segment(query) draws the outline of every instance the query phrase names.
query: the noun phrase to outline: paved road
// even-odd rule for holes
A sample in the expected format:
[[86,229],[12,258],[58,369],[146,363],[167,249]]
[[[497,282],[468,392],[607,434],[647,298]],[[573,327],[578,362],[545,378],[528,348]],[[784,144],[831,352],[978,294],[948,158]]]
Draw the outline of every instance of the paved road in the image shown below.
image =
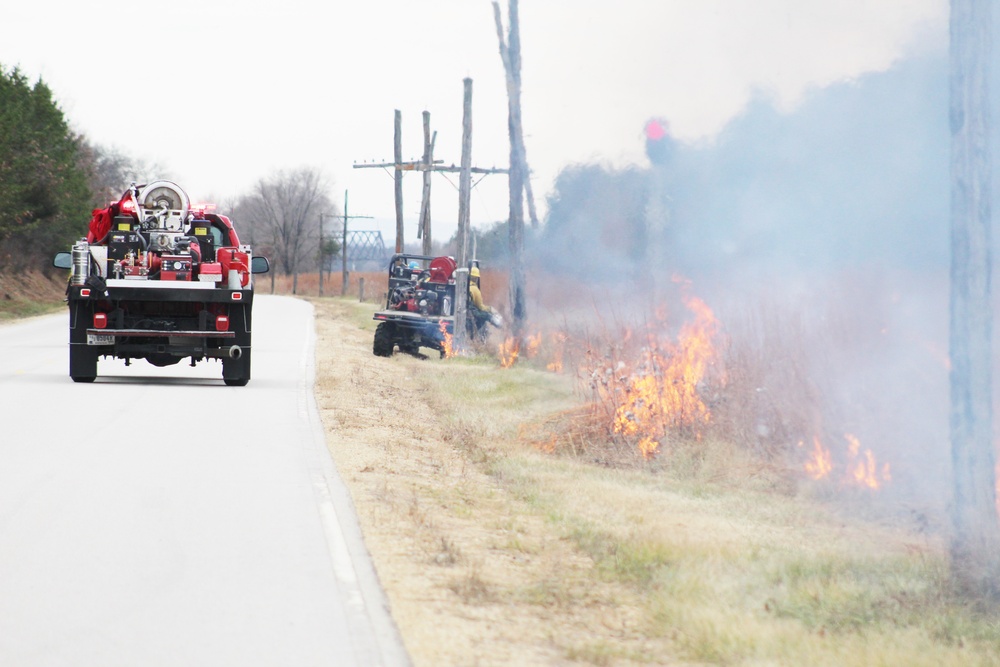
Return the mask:
[[259,297],[255,305],[252,381],[244,388],[223,386],[220,361],[158,369],[142,361],[130,366],[102,359],[95,384],[74,384],[68,377],[66,316],[58,315],[0,328],[0,665],[213,665],[395,665],[408,664],[361,540],[352,506],[327,454],[312,394],[313,324],[310,304],[283,297]]

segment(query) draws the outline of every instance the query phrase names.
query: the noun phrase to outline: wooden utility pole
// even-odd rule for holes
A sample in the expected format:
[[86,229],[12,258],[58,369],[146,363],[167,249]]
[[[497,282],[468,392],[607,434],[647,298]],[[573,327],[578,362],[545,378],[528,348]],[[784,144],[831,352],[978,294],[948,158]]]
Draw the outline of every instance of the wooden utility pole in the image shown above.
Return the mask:
[[[442,160],[433,160],[433,152],[436,139],[436,131],[428,140],[430,113],[424,111],[424,122],[425,151],[422,160],[403,162],[401,158],[401,116],[397,109],[395,119],[395,161],[391,163],[370,163],[354,164],[353,168],[376,168],[393,169],[395,173],[397,231],[396,252],[402,252],[403,245],[402,218],[402,176],[404,171],[424,171],[424,196],[421,207],[421,221],[418,228],[418,237],[424,240],[423,250],[426,255],[432,254],[431,239],[430,196],[430,173],[435,172],[460,173],[460,181],[464,179],[470,183],[464,195],[460,185],[459,217],[461,230],[463,205],[466,218],[466,238],[468,234],[469,193],[474,186],[471,182],[471,174],[508,174],[508,169],[471,167],[471,79],[466,79],[468,100],[463,121],[463,166],[444,165]],[[465,261],[459,256],[458,265],[464,265]],[[465,136],[465,124],[468,124],[468,137]],[[460,232],[458,243],[462,244]]]
[[417,237],[423,239],[422,248],[423,255],[432,255],[431,220],[430,195],[431,189],[431,179],[433,167],[433,152],[436,139],[436,131],[431,136],[430,125],[430,111],[423,111],[424,151],[422,163],[423,177],[423,185],[420,218]]
[[[396,232],[395,253],[403,253],[404,247],[403,206],[402,171],[397,168],[395,172],[395,185],[394,192],[395,200]],[[402,164],[402,130],[401,111],[397,109],[394,113],[394,160],[396,165]]]
[[[437,165],[441,160],[433,160],[433,146],[436,136],[428,142],[425,135],[429,131],[430,113],[424,111],[425,141],[425,155],[421,161],[402,162],[402,123],[400,110],[395,110],[394,119],[394,163],[372,163],[354,164],[352,168],[392,168],[394,172],[394,184],[396,227],[395,253],[404,252],[403,205],[402,179],[404,171],[433,171],[438,169]],[[429,254],[431,229],[430,214],[430,182],[425,176],[424,185],[424,197],[421,208],[421,218],[418,224],[418,238],[423,238],[425,254]]]
[[994,595],[1000,593],[1000,530],[997,519],[992,412],[992,369],[991,227],[990,68],[992,37],[990,0],[950,0],[951,237],[950,364],[951,413],[950,420],[953,478],[952,532],[950,548],[953,575],[960,588],[971,593]]
[[500,53],[506,73],[508,100],[508,124],[510,148],[509,201],[509,244],[511,255],[510,280],[510,300],[512,311],[512,332],[516,339],[522,337],[526,317],[525,294],[525,277],[523,251],[524,245],[523,230],[524,226],[523,208],[525,163],[523,155],[523,140],[521,128],[520,83],[521,69],[518,0],[509,0],[509,24],[506,42],[504,38],[499,4],[494,0],[493,5],[500,47]]
[[465,352],[467,345],[467,336],[466,325],[468,313],[469,269],[464,265],[459,267],[454,271],[455,287],[454,322],[453,327],[453,343],[454,349],[461,353]]
[[466,267],[468,260],[468,249],[470,217],[472,133],[472,94],[473,82],[471,78],[464,78],[463,83],[463,123],[461,165],[459,184],[459,201],[457,247],[458,266]]

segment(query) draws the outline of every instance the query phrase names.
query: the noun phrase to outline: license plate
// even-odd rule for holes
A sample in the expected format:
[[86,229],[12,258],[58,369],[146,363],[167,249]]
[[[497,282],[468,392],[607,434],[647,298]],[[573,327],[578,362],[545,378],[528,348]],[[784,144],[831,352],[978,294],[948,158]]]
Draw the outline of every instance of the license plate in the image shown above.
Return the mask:
[[93,334],[87,333],[87,345],[109,345],[114,344],[114,336],[109,334]]

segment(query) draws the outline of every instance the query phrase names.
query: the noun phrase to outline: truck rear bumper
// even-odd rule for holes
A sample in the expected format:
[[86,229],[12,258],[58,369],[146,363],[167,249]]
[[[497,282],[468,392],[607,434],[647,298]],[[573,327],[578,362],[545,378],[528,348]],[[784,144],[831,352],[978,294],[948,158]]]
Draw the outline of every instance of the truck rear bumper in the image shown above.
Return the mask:
[[176,337],[205,338],[235,338],[235,332],[229,331],[203,331],[195,330],[185,331],[163,330],[129,329],[107,329],[87,328],[87,335],[102,335],[116,337],[134,336],[139,337],[168,337],[172,338]]

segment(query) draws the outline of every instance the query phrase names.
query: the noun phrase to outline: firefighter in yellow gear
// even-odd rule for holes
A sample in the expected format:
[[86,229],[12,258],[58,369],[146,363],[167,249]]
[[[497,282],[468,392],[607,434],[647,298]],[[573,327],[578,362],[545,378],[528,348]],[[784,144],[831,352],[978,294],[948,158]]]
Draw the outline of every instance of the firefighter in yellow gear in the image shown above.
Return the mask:
[[488,322],[499,326],[499,316],[489,306],[485,305],[480,287],[480,270],[476,265],[470,269],[469,278],[469,314],[472,319],[474,333],[485,337],[485,327]]

